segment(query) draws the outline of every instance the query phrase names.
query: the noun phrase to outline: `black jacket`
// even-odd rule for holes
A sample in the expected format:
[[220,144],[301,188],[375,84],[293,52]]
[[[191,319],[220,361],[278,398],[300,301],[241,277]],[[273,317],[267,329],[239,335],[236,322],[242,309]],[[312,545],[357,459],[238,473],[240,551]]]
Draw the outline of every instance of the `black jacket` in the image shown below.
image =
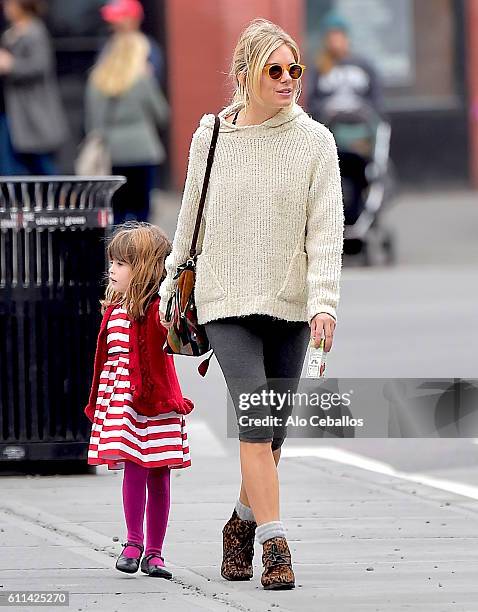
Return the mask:
[[330,111],[346,110],[353,104],[369,106],[380,115],[384,116],[384,107],[382,87],[379,77],[370,63],[361,58],[351,56],[338,63],[327,74],[322,74],[316,69],[311,70],[309,80],[309,87],[308,110],[314,119],[320,121],[330,115]]

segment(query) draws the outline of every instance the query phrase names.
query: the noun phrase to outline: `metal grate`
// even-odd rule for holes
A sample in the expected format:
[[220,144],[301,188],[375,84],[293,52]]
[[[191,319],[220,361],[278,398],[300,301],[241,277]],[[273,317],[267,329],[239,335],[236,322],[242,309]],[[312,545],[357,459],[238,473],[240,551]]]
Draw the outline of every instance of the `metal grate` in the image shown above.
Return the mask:
[[88,439],[89,427],[83,412],[89,389],[99,316],[99,300],[103,291],[103,280],[106,269],[104,242],[112,220],[110,204],[113,194],[125,181],[123,177],[86,179],[77,177],[17,178],[0,177],[0,446],[11,443],[25,445],[28,459],[28,443],[53,442],[83,442]]

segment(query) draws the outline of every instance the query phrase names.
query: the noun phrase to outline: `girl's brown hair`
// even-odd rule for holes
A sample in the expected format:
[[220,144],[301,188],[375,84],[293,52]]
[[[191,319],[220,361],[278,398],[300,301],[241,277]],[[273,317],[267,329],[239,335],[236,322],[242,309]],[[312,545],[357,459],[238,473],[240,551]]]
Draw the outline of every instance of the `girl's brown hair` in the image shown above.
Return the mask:
[[164,263],[167,256],[171,251],[172,246],[167,236],[159,227],[143,222],[127,222],[116,229],[109,242],[107,249],[108,259],[123,262],[131,266],[132,272],[130,283],[124,294],[116,292],[110,282],[107,287],[104,300],[100,301],[103,314],[107,307],[114,304],[121,304],[127,311],[129,316],[134,320],[141,318],[145,313],[147,308],[153,297],[157,295],[161,283],[166,276]]

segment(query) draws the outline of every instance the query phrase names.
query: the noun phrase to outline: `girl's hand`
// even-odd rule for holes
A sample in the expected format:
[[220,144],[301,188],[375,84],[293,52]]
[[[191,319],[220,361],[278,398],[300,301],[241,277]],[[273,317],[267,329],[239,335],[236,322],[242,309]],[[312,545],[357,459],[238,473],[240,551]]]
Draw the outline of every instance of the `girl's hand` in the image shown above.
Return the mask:
[[311,329],[311,337],[315,347],[319,346],[322,336],[325,336],[325,341],[324,348],[325,352],[329,352],[332,347],[334,333],[336,325],[335,319],[327,313],[317,313],[312,320],[310,325]]
[[165,314],[160,310],[159,312],[160,322],[164,328],[169,329],[173,326],[173,321],[170,321],[168,322],[165,317]]

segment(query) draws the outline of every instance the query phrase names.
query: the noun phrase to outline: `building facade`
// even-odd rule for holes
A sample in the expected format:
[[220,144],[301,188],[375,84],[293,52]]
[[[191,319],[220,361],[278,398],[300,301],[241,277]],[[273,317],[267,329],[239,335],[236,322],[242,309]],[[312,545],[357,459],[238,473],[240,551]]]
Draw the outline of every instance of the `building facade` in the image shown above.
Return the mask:
[[237,34],[251,18],[262,16],[277,22],[297,38],[303,49],[306,63],[314,62],[320,43],[320,24],[327,12],[334,8],[349,20],[354,50],[368,57],[374,63],[384,82],[386,106],[393,130],[391,155],[401,182],[418,185],[441,183],[478,184],[476,141],[478,107],[475,81],[478,68],[476,47],[478,35],[477,0],[333,0],[305,0],[273,1],[245,0],[239,3],[234,0],[164,0],[168,37],[168,64],[170,68],[170,93],[175,111],[171,128],[172,140],[173,171],[178,183],[184,174],[188,140],[202,112],[214,112],[226,103],[231,90],[231,83],[227,81],[228,64]]
[[[190,138],[202,114],[220,110],[230,98],[234,86],[228,74],[233,47],[242,28],[252,19],[259,16],[275,21],[292,34],[302,47],[305,64],[313,63],[320,44],[320,24],[329,9],[336,9],[349,21],[354,49],[374,62],[384,82],[387,111],[393,130],[391,153],[400,182],[419,186],[440,183],[470,184],[478,188],[478,0],[308,0],[143,0],[146,16],[144,30],[157,39],[165,52],[167,74],[164,85],[172,110],[172,117],[168,132],[163,134],[169,153],[168,162],[162,172],[162,185],[180,188],[184,179]],[[62,0],[50,0],[48,22],[56,47],[61,86],[72,128],[72,139],[62,154],[64,170],[71,168],[77,145],[81,138],[83,89],[87,74],[107,36],[107,30],[99,16],[99,9],[105,0],[81,0],[66,3]]]

